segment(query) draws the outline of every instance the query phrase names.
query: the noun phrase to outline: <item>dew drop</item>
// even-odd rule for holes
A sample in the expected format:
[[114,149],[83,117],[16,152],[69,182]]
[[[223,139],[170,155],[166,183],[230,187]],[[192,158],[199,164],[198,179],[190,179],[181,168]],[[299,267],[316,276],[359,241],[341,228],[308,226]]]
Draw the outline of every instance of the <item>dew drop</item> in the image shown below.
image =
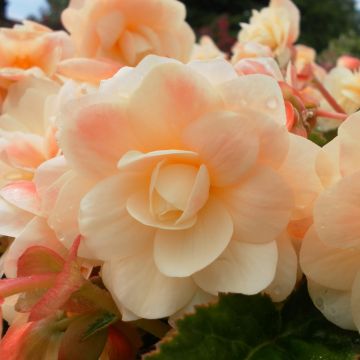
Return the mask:
[[322,298],[318,298],[315,300],[315,304],[319,309],[323,309],[324,307],[324,302]]
[[272,109],[273,110],[277,108],[278,102],[276,98],[272,98],[268,100],[267,103],[268,108]]
[[281,288],[278,286],[276,286],[273,290],[274,295],[279,296],[281,293]]

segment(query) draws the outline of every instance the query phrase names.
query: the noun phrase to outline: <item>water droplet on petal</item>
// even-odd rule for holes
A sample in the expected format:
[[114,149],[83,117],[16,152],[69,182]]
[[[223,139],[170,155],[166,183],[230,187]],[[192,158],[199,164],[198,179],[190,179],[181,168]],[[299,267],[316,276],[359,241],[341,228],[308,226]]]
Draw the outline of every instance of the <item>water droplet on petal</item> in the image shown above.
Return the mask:
[[275,98],[270,98],[267,102],[267,107],[273,110],[275,110],[277,108],[278,104],[278,100]]
[[322,298],[317,298],[315,301],[315,305],[320,309],[322,310],[324,307],[324,302]]

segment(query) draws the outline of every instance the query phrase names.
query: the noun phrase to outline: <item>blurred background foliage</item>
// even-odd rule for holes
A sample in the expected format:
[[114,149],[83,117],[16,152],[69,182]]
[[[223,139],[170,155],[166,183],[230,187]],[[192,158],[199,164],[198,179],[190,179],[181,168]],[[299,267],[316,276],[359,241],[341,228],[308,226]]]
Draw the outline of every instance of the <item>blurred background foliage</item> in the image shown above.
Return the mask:
[[[356,6],[356,0],[293,0],[301,12],[301,36],[298,42],[314,47],[320,54],[320,60],[325,59],[330,62],[340,54],[346,53],[360,57],[360,11]],[[270,0],[183,0],[188,10],[188,20],[199,36],[207,34],[213,37],[221,49],[228,51],[236,40],[240,22],[247,22],[251,14],[251,9],[259,9],[267,5]],[[61,29],[60,15],[63,8],[67,6],[69,0],[48,0],[48,9],[42,11],[41,19],[35,19],[55,29]],[[6,5],[6,0],[0,0],[0,17],[4,18],[4,9]]]

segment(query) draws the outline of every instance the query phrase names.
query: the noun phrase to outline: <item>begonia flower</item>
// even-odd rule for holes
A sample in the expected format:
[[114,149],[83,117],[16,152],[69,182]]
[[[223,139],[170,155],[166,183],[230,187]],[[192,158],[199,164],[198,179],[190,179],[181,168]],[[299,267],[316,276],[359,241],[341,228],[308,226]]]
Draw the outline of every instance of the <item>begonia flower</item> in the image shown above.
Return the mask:
[[72,0],[61,16],[65,27],[70,33],[76,47],[78,57],[103,58],[115,61],[122,65],[135,66],[148,54],[155,54],[174,58],[184,62],[189,61],[195,40],[195,36],[189,25],[184,21],[186,12],[184,5],[177,0],[104,0]]
[[40,24],[30,21],[24,21],[22,25],[15,25],[13,29],[0,28],[0,68],[7,68],[28,69],[36,67],[44,71],[47,75],[51,76],[55,72],[58,62],[73,55],[73,46],[69,36],[63,31],[54,31]]
[[360,189],[359,185],[360,163],[360,149],[358,140],[360,135],[360,113],[354,113],[338,128],[339,136],[325,146],[318,160],[318,171],[326,190],[322,192],[314,207],[314,223],[305,237],[301,251],[301,266],[309,281],[309,291],[314,303],[323,314],[332,322],[345,329],[360,330],[359,305],[360,284],[359,280],[360,262],[360,229],[358,219],[360,211],[359,199]]
[[251,41],[269,47],[276,57],[282,60],[290,58],[291,52],[291,48],[299,36],[300,18],[300,14],[298,9],[291,0],[271,0],[269,6],[260,10],[261,11],[254,10],[249,22],[249,24],[245,23],[241,23],[242,28],[238,36],[238,41],[241,43]]
[[[239,77],[230,64],[222,60],[191,63],[185,66],[176,61],[149,56],[135,68],[124,68],[111,79],[102,83],[98,93],[83,97],[80,101],[69,103],[59,119],[59,142],[68,164],[92,185],[82,185],[84,180],[76,179],[76,189],[69,187],[61,193],[64,202],[80,207],[79,224],[84,243],[93,258],[105,262],[101,276],[120,307],[139,317],[156,318],[173,315],[187,305],[200,290],[213,296],[221,292],[234,292],[252,294],[265,290],[274,280],[281,252],[293,248],[291,242],[279,240],[291,220],[307,218],[313,202],[321,186],[320,182],[298,184],[309,192],[299,194],[293,203],[296,186],[292,187],[296,165],[295,158],[305,160],[312,158],[309,167],[300,167],[305,175],[300,179],[316,178],[315,160],[318,148],[307,140],[289,135],[286,128],[285,108],[280,88],[275,79],[259,74]],[[285,298],[294,286],[295,281],[292,275],[281,279],[291,282],[290,290],[286,283],[276,284],[274,292],[287,288]],[[292,259],[293,274],[297,272],[296,254],[291,250],[293,255],[284,259]],[[72,199],[74,192],[81,192],[87,190],[82,199]],[[65,221],[54,226],[63,229]]]

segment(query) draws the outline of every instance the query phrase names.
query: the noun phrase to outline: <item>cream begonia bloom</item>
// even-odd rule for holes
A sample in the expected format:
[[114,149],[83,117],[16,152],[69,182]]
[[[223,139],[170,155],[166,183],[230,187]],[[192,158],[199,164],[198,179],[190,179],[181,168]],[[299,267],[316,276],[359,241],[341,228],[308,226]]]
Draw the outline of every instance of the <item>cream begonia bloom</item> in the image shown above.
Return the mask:
[[[68,104],[59,121],[59,142],[69,166],[79,174],[67,188],[63,188],[57,202],[64,204],[52,213],[54,230],[69,229],[69,219],[64,208],[80,206],[79,224],[84,244],[93,259],[104,261],[102,278],[124,314],[147,318],[159,318],[172,315],[189,305],[209,299],[221,292],[254,294],[267,289],[278,298],[286,297],[295,285],[297,266],[296,254],[286,232],[289,222],[305,219],[318,192],[319,180],[315,185],[308,181],[315,173],[315,160],[318,147],[307,140],[288,134],[285,126],[286,118],[281,91],[276,81],[269,76],[253,75],[239,77],[230,64],[223,60],[182,64],[174,60],[149,56],[135,68],[124,68],[113,78],[102,83],[99,92]],[[304,189],[296,196],[292,183]],[[296,170],[299,163],[309,165]]]
[[252,41],[246,42],[237,42],[232,49],[233,57],[232,55],[231,61],[234,65],[238,62],[243,59],[252,58],[272,57],[273,55],[272,50],[268,46]]
[[338,103],[346,112],[347,114],[351,114],[359,110],[360,106],[360,73],[357,71],[353,71],[347,68],[342,66],[338,66],[330,71],[328,75],[324,79],[324,85],[326,88]]
[[68,35],[63,31],[54,31],[40,24],[30,21],[24,21],[22,25],[15,25],[12,29],[4,28],[0,28],[0,68],[13,68],[22,69],[39,68],[49,76],[53,75],[56,70],[57,64],[62,60],[73,56],[73,45]]
[[63,11],[62,18],[63,24],[70,33],[77,49],[77,55],[82,57],[110,59],[124,65],[135,66],[148,54],[155,54],[174,58],[184,62],[189,61],[195,40],[195,36],[189,25],[184,21],[186,13],[185,5],[176,0],[71,0],[68,8]]
[[202,36],[199,41],[199,43],[194,45],[194,48],[191,56],[191,60],[208,60],[215,59],[219,58],[224,59],[226,58],[226,54],[219,49],[212,39],[208,36]]
[[327,188],[320,196],[314,208],[314,224],[304,240],[301,252],[301,266],[309,281],[309,288],[310,294],[315,304],[330,321],[345,329],[360,330],[360,301],[360,227],[359,223],[360,209],[360,148],[358,140],[360,136],[360,113],[358,112],[349,117],[339,128],[339,136],[326,145],[318,160],[318,170],[324,184]]
[[298,8],[289,0],[271,0],[269,6],[260,10],[261,11],[254,10],[251,18],[249,24],[245,23],[241,23],[242,28],[238,36],[238,41],[241,43],[251,41],[269,47],[276,57],[283,58],[289,58],[289,49],[295,42],[299,36],[300,18],[300,14]]

